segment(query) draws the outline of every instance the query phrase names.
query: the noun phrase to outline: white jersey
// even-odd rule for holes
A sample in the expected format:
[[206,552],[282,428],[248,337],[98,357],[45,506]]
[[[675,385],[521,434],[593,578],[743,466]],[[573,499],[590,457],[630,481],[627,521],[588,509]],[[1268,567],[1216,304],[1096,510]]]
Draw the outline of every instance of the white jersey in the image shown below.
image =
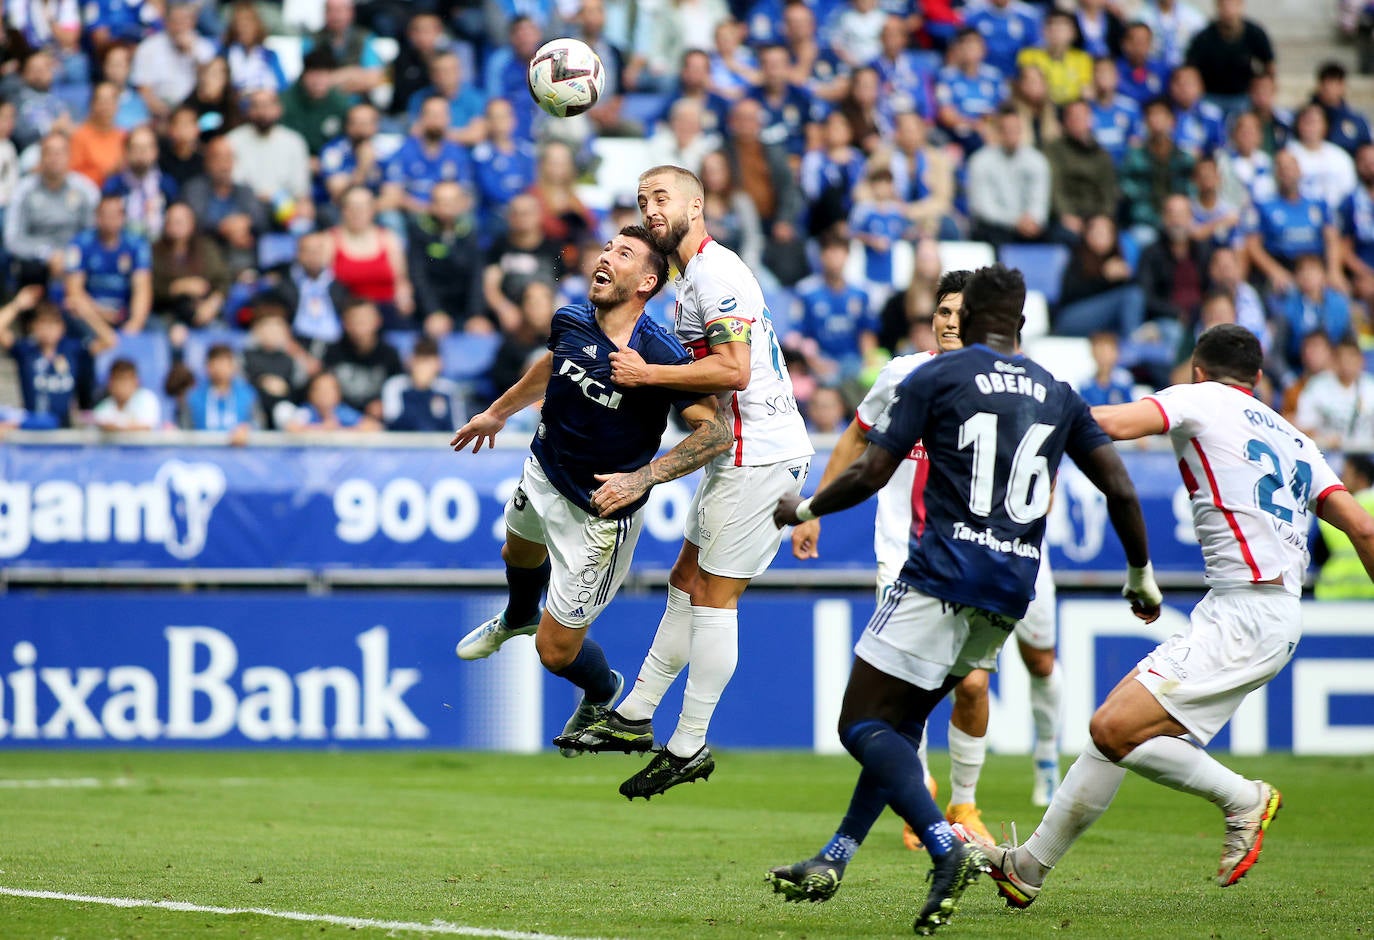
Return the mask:
[[[930,464],[923,445],[919,440],[877,495],[878,503],[875,522],[874,549],[877,560],[879,585],[894,582],[908,557],[913,516],[924,522],[924,490]],[[917,368],[934,358],[934,352],[920,352],[895,358],[885,365],[869,391],[856,409],[856,420],[865,432],[875,425],[892,403],[896,387]]]
[[677,302],[674,317],[676,334],[698,360],[711,352],[705,335],[710,324],[723,319],[734,319],[750,325],[750,377],[747,389],[720,395],[722,408],[733,420],[735,447],[716,459],[715,466],[761,466],[814,454],[757,280],[737,254],[707,237],[675,283]]
[[1244,389],[1215,382],[1173,386],[1145,398],[1161,410],[1191,501],[1195,531],[1203,551],[1206,581],[1214,587],[1267,582],[1281,576],[1288,591],[1299,595],[1308,561],[1307,538],[1312,514],[1330,493],[1344,488],[1312,440]]

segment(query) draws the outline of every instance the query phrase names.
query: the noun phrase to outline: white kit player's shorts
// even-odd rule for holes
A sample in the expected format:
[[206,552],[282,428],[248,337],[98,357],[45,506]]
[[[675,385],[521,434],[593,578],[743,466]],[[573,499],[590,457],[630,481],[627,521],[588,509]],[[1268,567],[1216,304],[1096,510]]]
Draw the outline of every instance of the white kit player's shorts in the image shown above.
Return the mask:
[[860,658],[881,671],[923,689],[936,690],[949,675],[964,676],[974,669],[996,670],[998,654],[1013,630],[1015,622],[1009,617],[972,607],[947,602],[924,594],[904,581],[898,580],[887,587],[877,609],[856,644],[854,652]]
[[1205,746],[1230,719],[1248,693],[1268,682],[1287,665],[1301,636],[1301,600],[1279,585],[1255,585],[1211,590],[1192,611],[1188,632],[1171,636],[1139,662],[1136,678],[1151,692],[1165,710]]
[[1039,650],[1055,649],[1057,639],[1057,613],[1056,588],[1049,560],[1048,547],[1043,547],[1035,585],[1035,597],[1031,601],[1023,619],[1017,622],[1015,630],[1018,641],[1031,648]]
[[799,493],[809,473],[810,457],[802,457],[773,464],[744,467],[708,465],[703,480],[697,489],[686,520],[685,539],[699,547],[698,565],[704,571],[720,577],[751,579],[764,572],[772,562],[781,544],[782,532],[773,522],[773,511],[782,496]]
[[552,561],[545,609],[558,623],[571,628],[588,627],[611,602],[628,573],[642,525],[642,509],[620,520],[603,519],[589,514],[562,495],[547,478],[537,460],[530,456],[525,462],[522,479],[505,507],[505,524],[510,531],[524,540],[546,545]]

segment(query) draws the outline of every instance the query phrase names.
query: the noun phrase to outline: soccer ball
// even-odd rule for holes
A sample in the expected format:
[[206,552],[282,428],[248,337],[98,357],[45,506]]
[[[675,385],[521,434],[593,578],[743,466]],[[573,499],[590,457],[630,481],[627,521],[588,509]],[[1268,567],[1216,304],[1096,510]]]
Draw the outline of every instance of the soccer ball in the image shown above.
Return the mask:
[[528,73],[528,85],[532,98],[545,111],[555,117],[568,117],[584,113],[596,104],[604,87],[605,71],[600,58],[588,45],[577,39],[563,38],[550,41],[540,48],[530,63]]

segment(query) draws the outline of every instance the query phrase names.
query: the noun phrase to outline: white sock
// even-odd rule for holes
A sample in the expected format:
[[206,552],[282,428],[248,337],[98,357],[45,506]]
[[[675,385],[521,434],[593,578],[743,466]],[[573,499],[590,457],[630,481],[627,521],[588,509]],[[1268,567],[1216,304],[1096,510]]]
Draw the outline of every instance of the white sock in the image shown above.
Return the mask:
[[704,745],[709,722],[722,693],[733,674],[737,661],[737,610],[693,606],[689,669],[682,710],[677,728],[667,744],[668,750],[680,757],[690,757]]
[[1152,738],[1135,748],[1119,763],[1139,775],[1173,789],[1201,797],[1215,804],[1228,815],[1238,815],[1252,809],[1257,799],[1257,785],[1221,764],[1200,747],[1179,737],[1165,735]]
[[[1079,836],[1091,826],[1109,806],[1124,779],[1125,769],[1109,761],[1090,740],[1062,781],[1040,824],[1018,852],[1015,862],[1019,872],[1022,868],[1024,855],[1028,854],[1045,869],[1052,868],[1069,849]],[[1033,869],[1025,874],[1035,874]]]
[[1030,676],[1030,700],[1036,738],[1034,758],[1037,762],[1047,761],[1058,762],[1058,744],[1062,694],[1062,672],[1057,659],[1050,675],[1046,677]]
[[949,804],[975,803],[977,786],[986,755],[986,738],[969,735],[951,724],[948,731],[951,763],[951,789]]
[[624,718],[634,721],[652,718],[657,706],[689,659],[693,619],[690,595],[669,585],[667,605],[655,636],[631,691],[615,709]]

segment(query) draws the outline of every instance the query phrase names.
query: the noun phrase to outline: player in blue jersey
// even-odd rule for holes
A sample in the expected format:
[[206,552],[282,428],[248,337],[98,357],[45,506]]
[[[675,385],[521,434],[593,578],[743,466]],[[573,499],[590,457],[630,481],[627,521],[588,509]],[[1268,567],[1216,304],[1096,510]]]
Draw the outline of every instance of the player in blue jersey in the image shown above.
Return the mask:
[[929,896],[913,927],[927,934],[948,922],[964,889],[989,863],[981,848],[960,842],[926,788],[917,749],[930,710],[973,668],[995,669],[997,654],[1032,598],[1053,477],[1066,452],[1106,497],[1109,515],[1131,565],[1125,594],[1137,615],[1150,622],[1158,616],[1161,597],[1153,579],[1142,515],[1133,485],[1114,448],[1076,392],[1015,350],[1026,290],[1021,274],[998,265],[978,270],[965,286],[960,332],[965,348],[943,354],[902,380],[888,409],[870,431],[864,455],[810,499],[783,498],[774,513],[777,525],[793,524],[859,504],[884,486],[919,440],[930,458],[924,530],[911,538],[907,562],[860,637],[839,720],[840,740],[863,767],[847,813],[834,837],[815,858],[770,871],[768,880],[815,887],[816,900],[833,895],[848,859],[887,804],[919,834],[935,866]]
[[[625,682],[585,630],[611,601],[627,573],[642,524],[641,510],[652,486],[698,469],[734,444],[733,431],[713,396],[687,395],[658,387],[623,388],[611,383],[610,353],[630,347],[647,362],[674,366],[692,361],[691,356],[670,331],[643,315],[645,305],[668,280],[668,262],[641,226],[628,226],[606,244],[593,275],[587,303],[563,307],[553,316],[547,353],[508,392],[458,430],[451,442],[454,450],[491,444],[510,416],[543,398],[541,419],[520,481],[505,509],[507,536],[502,552],[509,592],[505,610],[463,637],[455,652],[465,661],[490,656],[511,636],[533,634],[543,666],[582,689],[584,695],[562,734],[577,736],[620,696]],[[677,408],[692,432],[661,458],[655,459],[671,408]],[[541,615],[539,598],[547,585],[549,598]]]

